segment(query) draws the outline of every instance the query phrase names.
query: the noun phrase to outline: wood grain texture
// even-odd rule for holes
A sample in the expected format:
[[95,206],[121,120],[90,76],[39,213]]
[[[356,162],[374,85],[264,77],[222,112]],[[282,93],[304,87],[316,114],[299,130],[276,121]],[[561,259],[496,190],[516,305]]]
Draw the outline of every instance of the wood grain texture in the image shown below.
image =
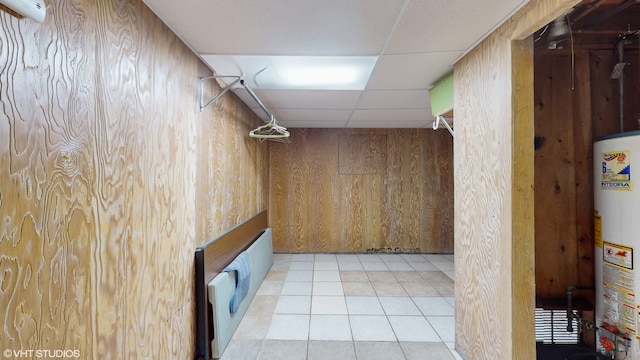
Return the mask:
[[[611,51],[593,50],[590,54],[590,80],[592,84],[591,88],[593,133],[595,137],[621,132],[620,125],[620,107],[619,103],[620,95],[618,81],[609,79],[612,69],[617,62],[617,57]],[[624,131],[631,131],[640,129],[640,124],[637,119],[640,114],[640,101],[638,101],[638,95],[640,71],[637,66],[626,66],[624,71],[625,75],[624,84],[625,88],[624,101]],[[637,59],[639,55],[638,50],[631,48],[625,48],[625,57],[626,61]]]
[[[210,74],[193,53],[139,1],[72,1],[48,2],[47,19],[41,24],[0,13],[0,214],[3,224],[0,236],[0,300],[3,349],[79,349],[82,358],[193,358],[194,345],[194,251],[197,245],[266,208],[267,147],[247,138],[246,133],[261,121],[232,95],[225,96],[222,104],[200,113],[197,108],[197,77]],[[200,180],[215,169],[217,177]]]
[[[589,76],[582,75],[574,81],[573,112],[574,149],[575,159],[576,227],[578,285],[595,286],[594,248],[593,199],[593,146],[594,139],[593,134],[592,119],[590,115],[592,102],[591,93],[592,84]],[[575,53],[575,74],[589,74],[589,68],[590,54],[585,51]],[[595,304],[594,293],[584,292],[579,295]],[[595,333],[585,331],[582,335],[593,336],[594,340],[591,344],[595,346]]]
[[387,135],[344,134],[342,134],[339,138],[338,159],[339,157],[339,175],[385,175],[387,164],[386,157]]
[[522,9],[512,16],[505,27],[508,27],[509,35],[512,40],[524,40],[550,22],[566,13],[575,6],[579,4],[582,0],[529,0]]
[[[526,136],[531,133],[532,119],[527,102],[533,103],[531,76],[533,48],[522,41],[568,6],[570,2],[550,0],[531,1],[454,66],[455,86],[454,98],[456,131],[454,146],[454,171],[456,284],[456,348],[463,357],[471,359],[505,358],[522,359],[535,358],[533,310],[535,305],[533,275],[533,252],[530,234],[524,234],[534,226],[531,206],[525,203],[530,196],[533,183],[533,156],[527,148]],[[522,195],[524,199],[513,199]]]
[[570,69],[571,59],[567,56],[552,56],[542,58],[536,57],[536,82],[535,93],[536,115],[536,134],[538,145],[535,158],[536,216],[536,294],[542,297],[564,296],[567,286],[578,282],[576,227],[576,193],[574,131],[572,98],[573,94]]
[[[291,129],[293,142],[289,144],[270,144],[269,219],[274,231],[274,250],[286,252],[406,252],[451,253],[453,246],[452,217],[452,142],[449,134],[443,131],[435,132],[430,129]],[[448,223],[439,219],[450,219]]]
[[[512,177],[513,181],[512,198],[512,216],[519,221],[512,222],[512,288],[515,289],[512,310],[512,317],[518,324],[530,324],[535,323],[535,311],[531,300],[535,295],[535,224],[533,220],[535,213],[534,199],[535,167],[530,166],[535,162],[534,145],[531,140],[534,136],[534,83],[533,36],[524,40],[512,41],[512,87],[513,95],[512,100],[513,118]],[[512,338],[519,340],[513,342],[513,357],[518,358],[524,358],[532,356],[532,348],[534,348],[535,330],[533,326],[514,326]]]
[[511,157],[512,145],[511,102],[511,61],[509,39],[500,34],[495,33],[454,66],[455,86],[456,136],[454,140],[454,152],[455,172],[454,179],[455,219],[455,262],[465,266],[456,266],[456,344],[462,355],[468,358],[512,358],[512,346],[510,337],[513,326],[511,299],[513,295],[511,280],[512,220],[511,206],[512,168]]

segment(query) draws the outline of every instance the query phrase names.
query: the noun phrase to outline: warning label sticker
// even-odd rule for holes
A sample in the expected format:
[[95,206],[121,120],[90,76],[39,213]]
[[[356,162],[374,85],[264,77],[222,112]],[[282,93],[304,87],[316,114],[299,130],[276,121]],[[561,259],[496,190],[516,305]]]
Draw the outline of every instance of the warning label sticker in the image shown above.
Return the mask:
[[637,330],[635,291],[635,272],[633,269],[633,248],[610,243],[604,241],[603,246],[603,319],[610,324],[617,326],[619,330],[635,335]]
[[604,242],[603,257],[604,261],[624,268],[632,270],[633,268],[633,249],[630,247],[623,246],[606,242]]
[[632,185],[631,176],[630,151],[628,150],[623,150],[621,151],[601,152],[601,161],[602,165],[601,174],[601,189],[632,191]]

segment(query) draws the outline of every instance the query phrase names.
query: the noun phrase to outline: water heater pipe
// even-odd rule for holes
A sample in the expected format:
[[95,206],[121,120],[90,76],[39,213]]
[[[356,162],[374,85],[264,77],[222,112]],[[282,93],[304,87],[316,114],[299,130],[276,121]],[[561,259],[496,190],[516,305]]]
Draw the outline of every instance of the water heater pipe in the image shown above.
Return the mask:
[[[624,132],[624,75],[624,71],[622,71],[618,79],[619,83],[619,95],[620,121],[619,119],[620,127],[620,132]],[[616,44],[618,55],[618,63],[624,63],[624,46],[626,42],[626,37],[622,37]]]

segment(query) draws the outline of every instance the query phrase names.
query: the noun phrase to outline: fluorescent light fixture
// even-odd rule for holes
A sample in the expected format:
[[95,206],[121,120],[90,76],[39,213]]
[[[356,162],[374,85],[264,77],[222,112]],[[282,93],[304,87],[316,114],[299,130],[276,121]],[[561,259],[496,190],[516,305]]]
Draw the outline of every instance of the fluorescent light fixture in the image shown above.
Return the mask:
[[[279,57],[273,67],[273,72],[264,71],[264,78],[275,87],[281,85],[288,88],[305,89],[346,90],[364,90],[377,59],[376,57]],[[262,73],[257,79],[262,78]]]
[[220,75],[234,75],[241,76],[253,87],[261,89],[294,89],[317,90],[363,90],[367,84],[377,60],[377,56],[248,56],[226,55],[203,55],[203,59]]
[[299,67],[284,68],[278,72],[283,81],[283,84],[287,84],[293,87],[319,87],[342,86],[355,83],[359,83],[362,77],[357,68],[346,66],[324,66],[320,67],[308,66],[297,66]]

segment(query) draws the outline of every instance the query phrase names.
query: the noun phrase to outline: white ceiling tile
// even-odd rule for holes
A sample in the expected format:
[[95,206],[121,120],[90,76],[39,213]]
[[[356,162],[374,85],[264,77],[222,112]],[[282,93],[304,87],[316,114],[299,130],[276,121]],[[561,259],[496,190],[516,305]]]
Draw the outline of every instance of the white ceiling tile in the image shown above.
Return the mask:
[[434,120],[429,109],[410,109],[388,110],[378,109],[376,110],[355,110],[349,121],[349,126],[353,122],[361,121],[380,122],[388,121],[390,123],[401,121],[423,121],[425,122]]
[[270,109],[274,114],[278,122],[284,126],[285,126],[285,120],[296,121],[318,122],[321,123],[325,121],[342,121],[346,122],[351,114],[353,110],[341,110],[295,109],[287,109],[273,108],[275,109]]
[[344,128],[346,124],[346,121],[325,121],[321,122],[315,121],[299,121],[291,120],[286,122],[286,127],[291,129],[292,128]]
[[155,12],[197,52],[213,54],[326,55],[379,55],[405,0],[333,0],[311,1],[274,0],[266,1],[244,0],[217,0],[213,1],[191,0],[174,1],[160,0],[144,0]]
[[445,75],[453,70],[453,62],[463,52],[444,52],[440,53],[426,53],[406,55],[387,55],[380,58],[367,85],[367,90],[414,89],[412,90],[421,89],[427,90]]
[[356,121],[350,122],[347,125],[348,128],[425,128],[425,123],[418,121],[396,121],[392,123],[388,122],[383,122],[361,121]]
[[411,109],[422,108],[422,109],[430,107],[429,93],[428,90],[371,90],[366,92],[358,105],[358,109],[400,109],[404,108]]
[[263,102],[269,106],[275,108],[304,109],[354,109],[363,91],[339,90],[332,91],[326,90],[270,90],[254,89],[254,91]]
[[505,21],[511,13],[518,9],[529,0],[492,0],[490,4],[484,1],[472,0],[441,1],[430,0],[428,1],[411,1],[387,48],[387,54],[403,54],[421,52],[448,51],[464,51],[498,25]]

